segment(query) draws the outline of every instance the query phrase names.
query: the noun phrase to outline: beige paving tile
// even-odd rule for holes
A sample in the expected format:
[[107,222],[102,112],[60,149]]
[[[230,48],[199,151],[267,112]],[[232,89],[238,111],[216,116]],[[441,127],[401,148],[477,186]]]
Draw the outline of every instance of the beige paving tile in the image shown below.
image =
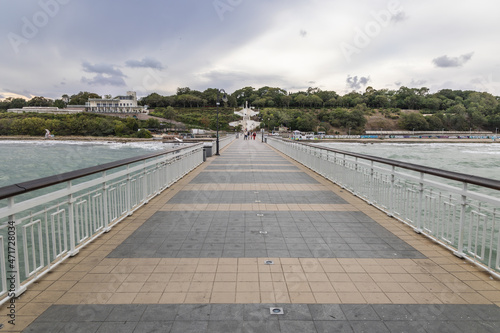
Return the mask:
[[161,298],[162,294],[161,292],[142,292],[137,294],[137,295],[132,302],[134,304],[157,304]]
[[236,294],[236,298],[235,302],[237,303],[241,303],[245,304],[250,303],[259,303],[261,302],[260,297],[260,293],[258,292],[237,292]]
[[289,295],[291,303],[295,303],[312,304],[316,303],[316,300],[313,293],[311,292],[290,292]]
[[361,293],[357,292],[338,292],[337,294],[339,298],[341,303],[348,304],[366,304],[366,301],[363,297]]
[[137,297],[138,293],[130,292],[128,293],[115,293],[111,296],[107,302],[107,304],[131,304],[134,300]]
[[174,292],[170,293],[163,293],[158,302],[160,304],[180,304],[184,303],[187,294],[184,292]]
[[220,304],[235,303],[236,301],[236,293],[234,292],[212,292],[210,302],[213,303],[222,303]]

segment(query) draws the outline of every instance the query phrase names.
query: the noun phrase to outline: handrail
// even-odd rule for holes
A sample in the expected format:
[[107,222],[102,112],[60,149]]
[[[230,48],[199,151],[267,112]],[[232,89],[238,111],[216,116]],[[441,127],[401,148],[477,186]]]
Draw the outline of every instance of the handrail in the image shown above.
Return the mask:
[[[275,138],[268,138],[270,145],[382,211],[413,228],[415,232],[422,234],[450,250],[457,256],[480,266],[495,276],[500,278],[500,232],[498,228],[500,224],[500,199],[499,195],[500,181],[491,179],[388,159],[305,143]],[[458,183],[454,185],[449,185],[449,179]],[[418,175],[412,174],[403,170],[415,171]],[[472,188],[468,185],[476,185],[480,189]]]
[[[179,148],[171,149],[139,156],[129,158],[90,167],[55,175],[6,186],[0,188],[0,200],[10,197],[15,196],[29,192],[49,186],[55,185],[82,177],[88,176],[96,173],[106,171],[118,167],[137,162],[156,157],[182,150],[189,147],[181,147]],[[189,148],[202,144],[191,144]]]
[[[357,157],[376,162],[387,164],[393,166],[399,167],[414,171],[427,173],[428,174],[457,181],[464,182],[485,187],[496,190],[500,190],[500,181],[483,177],[471,175],[424,166],[406,162],[399,161],[391,159],[351,152],[317,145],[306,143],[299,143],[303,145],[321,149],[350,156]],[[289,142],[298,143],[294,141],[287,141]],[[280,139],[286,142],[286,140]]]

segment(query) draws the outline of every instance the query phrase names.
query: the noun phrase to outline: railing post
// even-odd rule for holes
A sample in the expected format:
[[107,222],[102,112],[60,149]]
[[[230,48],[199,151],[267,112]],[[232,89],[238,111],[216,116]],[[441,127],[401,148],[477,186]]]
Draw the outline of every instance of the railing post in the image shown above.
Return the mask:
[[372,161],[370,161],[370,175],[368,187],[368,204],[373,205],[374,197],[374,174],[374,162]]
[[[70,246],[69,255],[74,257],[77,253],[78,255],[79,250],[76,249],[75,230],[74,208],[74,204],[75,200],[73,196],[73,192],[68,195],[68,218],[70,242]],[[67,186],[67,190],[71,192],[72,182],[68,181]]]
[[108,204],[109,206],[108,199],[108,189],[109,187],[106,182],[106,171],[104,171],[102,175],[104,181],[103,182],[103,205],[104,225],[104,232],[108,233],[111,229],[109,226],[109,217]]
[[393,213],[395,209],[394,206],[395,186],[394,187],[395,181],[395,166],[392,166],[391,171],[391,181],[390,185],[389,202],[388,210],[387,214],[389,217],[393,217],[394,215]]
[[420,234],[422,231],[422,215],[423,199],[424,187],[424,183],[423,178],[424,180],[424,175],[421,171],[420,175],[419,190],[418,204],[417,219],[417,228],[413,230],[415,231],[415,232]]
[[132,215],[131,204],[131,191],[132,187],[131,185],[130,170],[130,166],[128,163],[127,168],[127,173],[126,192],[126,205],[127,215],[130,216]]
[[[146,204],[149,202],[148,197],[148,175],[146,167],[146,161],[144,161],[143,164],[143,172],[144,176],[143,185],[143,191],[142,196],[144,197],[140,200],[142,201]],[[151,177],[154,177],[152,176],[154,175],[150,174]]]
[[465,181],[463,184],[463,193],[461,197],[461,205],[460,220],[459,229],[458,242],[457,251],[453,253],[456,257],[463,258],[464,256],[463,250],[464,248],[464,236],[465,220],[467,201],[467,184]]
[[[8,248],[7,257],[8,258],[5,269],[7,274],[7,283],[6,287],[8,294],[9,298],[17,297],[26,291],[26,287],[22,287],[20,283],[21,281],[21,275],[19,269],[19,263],[20,257],[18,247],[18,241],[17,234],[18,230],[17,225],[15,218],[15,215],[11,215],[8,217],[7,238],[7,250]],[[11,208],[14,206],[14,197],[10,197],[8,200],[8,207]]]

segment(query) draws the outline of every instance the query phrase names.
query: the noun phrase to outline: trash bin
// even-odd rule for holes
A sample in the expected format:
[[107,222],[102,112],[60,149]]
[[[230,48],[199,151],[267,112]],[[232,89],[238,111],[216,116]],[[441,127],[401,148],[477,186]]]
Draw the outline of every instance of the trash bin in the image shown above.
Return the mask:
[[267,143],[267,137],[264,138],[264,143]]
[[207,157],[211,157],[212,155],[212,149],[213,143],[211,142],[207,142],[205,143],[204,144],[203,149],[205,153],[206,158]]

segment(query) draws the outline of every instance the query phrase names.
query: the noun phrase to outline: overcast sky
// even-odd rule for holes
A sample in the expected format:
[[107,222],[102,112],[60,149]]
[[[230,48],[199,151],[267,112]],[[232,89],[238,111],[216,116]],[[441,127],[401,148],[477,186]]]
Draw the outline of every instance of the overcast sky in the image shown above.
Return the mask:
[[168,95],[174,94],[177,87],[189,87],[193,89],[222,88],[229,92],[247,86],[259,87],[266,86],[280,87],[292,92],[314,87],[344,94],[353,90],[364,91],[368,85],[378,89],[397,89],[401,86],[430,88],[432,92],[445,88],[484,91],[500,96],[500,19],[500,2],[496,0],[458,1],[446,0],[357,0],[154,0],[100,0],[0,0],[0,98],[20,95],[25,97],[40,96],[56,99],[82,91],[118,95],[132,89],[141,97],[153,92]]

